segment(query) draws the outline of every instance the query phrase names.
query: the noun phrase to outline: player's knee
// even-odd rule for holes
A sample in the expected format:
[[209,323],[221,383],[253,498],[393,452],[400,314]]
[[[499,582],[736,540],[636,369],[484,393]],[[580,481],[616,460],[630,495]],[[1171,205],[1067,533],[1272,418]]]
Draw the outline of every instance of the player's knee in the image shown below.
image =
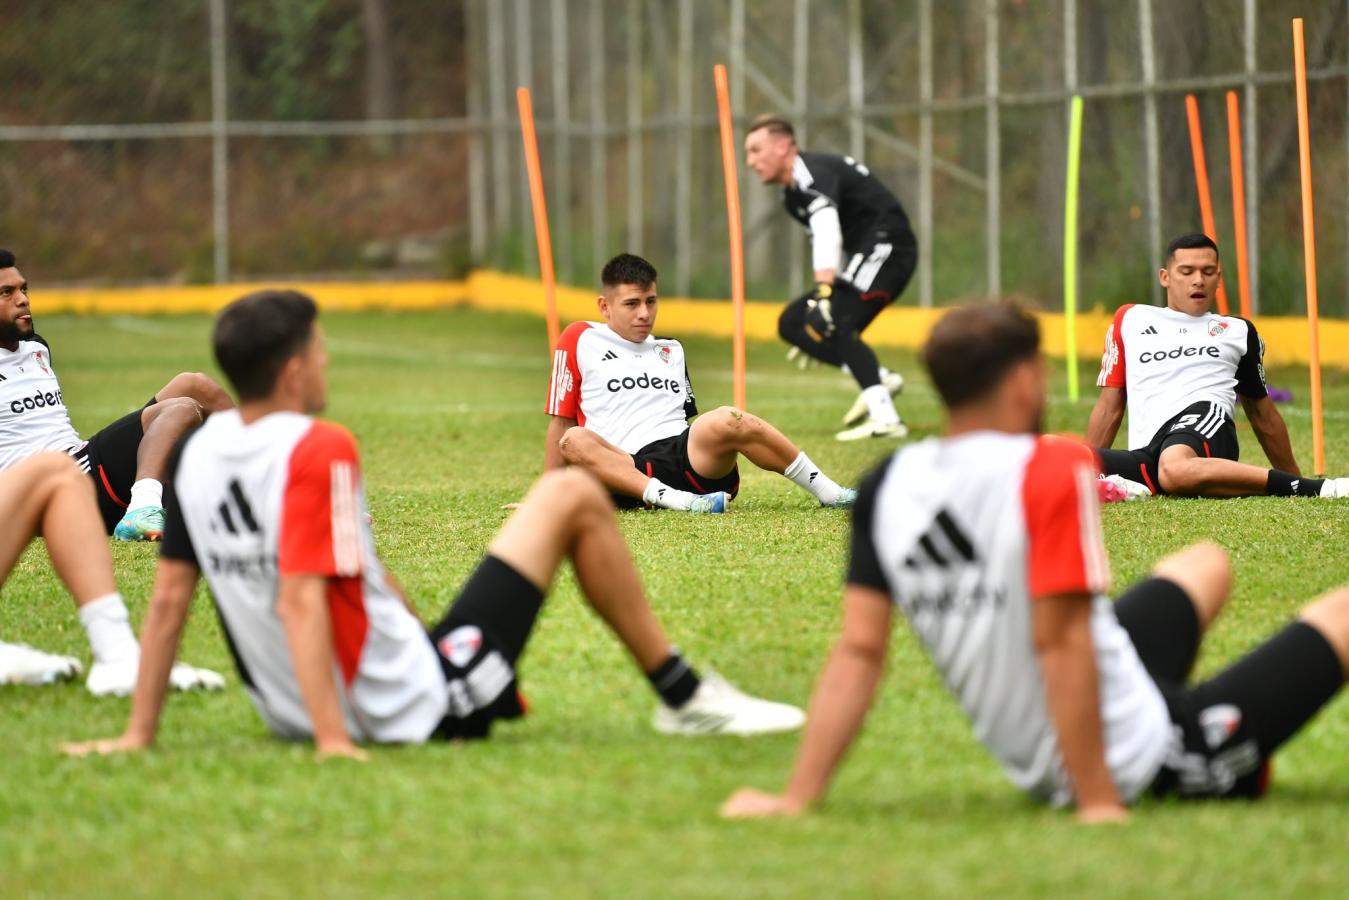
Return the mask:
[[610,502],[607,494],[594,476],[580,468],[554,469],[544,474],[536,484],[535,493],[544,497],[552,508],[558,509],[566,516],[574,516],[579,512],[589,509],[599,508]]
[[1299,620],[1313,627],[1322,635],[1335,651],[1345,672],[1345,676],[1349,679],[1349,587],[1343,587],[1323,595],[1304,608],[1299,615]]
[[720,436],[733,440],[743,438],[762,425],[760,419],[734,406],[722,406],[712,412],[712,421],[716,426]]
[[183,372],[175,375],[160,393],[161,399],[166,400],[176,398],[192,398],[196,400],[204,399],[217,387],[212,379],[200,372]]
[[87,478],[79,467],[69,455],[54,451],[45,451],[32,455],[11,470],[32,493],[47,494],[69,484],[87,482]]
[[573,426],[565,431],[559,439],[558,446],[564,460],[571,464],[580,463],[584,457],[586,448],[593,443],[593,433],[581,426]]
[[1158,461],[1158,473],[1160,485],[1168,494],[1179,495],[1188,495],[1196,493],[1203,487],[1202,470],[1197,469],[1194,458],[1185,458],[1177,460],[1164,458]]
[[1153,569],[1153,574],[1171,581],[1180,586],[1195,604],[1203,625],[1207,625],[1217,615],[1230,593],[1232,585],[1232,569],[1230,559],[1226,551],[1216,543],[1206,541],[1189,546],[1159,561]]
[[204,419],[203,407],[197,400],[186,396],[182,396],[163,401],[156,405],[161,407],[157,420],[164,421],[174,430],[185,431],[201,423]]

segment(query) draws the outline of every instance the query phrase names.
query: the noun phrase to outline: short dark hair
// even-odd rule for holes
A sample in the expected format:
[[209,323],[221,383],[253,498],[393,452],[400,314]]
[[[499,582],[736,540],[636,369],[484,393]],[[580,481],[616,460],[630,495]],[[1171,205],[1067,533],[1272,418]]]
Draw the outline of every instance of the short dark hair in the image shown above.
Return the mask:
[[960,307],[947,312],[934,326],[922,350],[922,356],[936,390],[947,407],[954,408],[981,398],[993,390],[1014,364],[1037,356],[1040,344],[1039,321],[1019,305],[1008,301],[989,304]]
[[1205,234],[1192,232],[1180,235],[1172,240],[1168,245],[1164,262],[1168,265],[1178,249],[1201,249],[1205,248],[1212,249],[1218,258],[1220,252],[1215,242]]
[[14,267],[18,264],[14,253],[6,249],[0,249],[0,269]]
[[642,257],[627,253],[621,253],[607,262],[601,271],[601,282],[604,287],[615,287],[628,283],[645,289],[656,283],[658,273],[654,266]]
[[784,136],[795,141],[794,129],[790,122],[784,118],[773,114],[766,114],[755,117],[746,134],[751,134],[759,130],[767,130],[772,136]]
[[281,369],[288,360],[302,353],[312,336],[318,308],[311,296],[293,290],[263,290],[235,299],[218,314],[213,333],[213,349],[218,364],[242,401],[262,399],[272,392]]

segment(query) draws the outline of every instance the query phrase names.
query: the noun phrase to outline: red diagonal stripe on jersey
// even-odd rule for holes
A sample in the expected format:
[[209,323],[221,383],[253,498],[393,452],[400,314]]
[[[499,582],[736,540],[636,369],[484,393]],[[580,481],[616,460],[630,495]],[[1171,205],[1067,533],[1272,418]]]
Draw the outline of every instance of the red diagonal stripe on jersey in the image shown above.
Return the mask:
[[364,601],[362,581],[360,577],[329,577],[327,581],[327,597],[331,622],[334,653],[345,684],[350,687],[358,671],[360,659],[368,629],[368,621]]

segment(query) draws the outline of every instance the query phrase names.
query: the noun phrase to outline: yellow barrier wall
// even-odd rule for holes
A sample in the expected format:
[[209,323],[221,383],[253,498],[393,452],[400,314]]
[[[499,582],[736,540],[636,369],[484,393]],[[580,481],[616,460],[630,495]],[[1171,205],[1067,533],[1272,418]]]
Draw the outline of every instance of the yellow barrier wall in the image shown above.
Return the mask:
[[[376,282],[302,282],[283,285],[310,293],[325,310],[399,309],[408,310],[463,305],[485,310],[513,311],[543,316],[543,290],[539,280],[479,269],[463,281]],[[52,290],[35,293],[35,313],[154,314],[211,312],[250,290],[279,286],[274,281],[253,284]],[[729,302],[662,298],[658,331],[665,333],[731,336],[733,325]],[[896,307],[885,312],[866,332],[870,344],[917,348],[943,310]],[[1256,324],[1265,340],[1267,365],[1308,363],[1308,329],[1306,319],[1294,317],[1259,317]],[[1323,319],[1319,325],[1322,363],[1349,369],[1349,321]],[[1076,327],[1080,359],[1098,358],[1113,311],[1079,312]],[[557,295],[562,322],[598,318],[594,290],[559,286]],[[781,302],[750,301],[745,311],[746,331],[749,338],[774,339]],[[1037,313],[1042,325],[1046,353],[1058,357],[1064,356],[1064,327],[1062,313]]]

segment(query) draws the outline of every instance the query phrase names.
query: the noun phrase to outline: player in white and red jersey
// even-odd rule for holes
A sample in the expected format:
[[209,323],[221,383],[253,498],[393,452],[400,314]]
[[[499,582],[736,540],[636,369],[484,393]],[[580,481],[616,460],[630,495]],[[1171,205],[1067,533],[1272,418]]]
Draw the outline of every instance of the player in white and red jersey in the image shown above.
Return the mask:
[[48,343],[35,332],[26,280],[17,268],[14,253],[0,249],[0,471],[42,450],[58,450],[70,454],[93,480],[107,533],[121,540],[159,540],[163,525],[161,478],[169,452],[180,437],[207,414],[231,405],[224,391],[202,373],[179,373],[142,408],[123,417],[83,441],[71,424]]
[[[1098,384],[1102,390],[1089,420],[1087,440],[1100,450],[1103,472],[1145,484],[1152,492],[1187,496],[1230,497],[1262,494],[1337,497],[1349,496],[1349,479],[1302,478],[1290,444],[1287,428],[1266,389],[1263,361],[1263,343],[1250,320],[1215,314],[1210,310],[1222,275],[1217,246],[1204,234],[1184,234],[1171,242],[1159,280],[1167,295],[1167,307],[1130,304],[1119,308],[1108,331]],[[1233,419],[1237,397],[1273,468],[1268,469],[1238,462],[1239,449]],[[1110,450],[1127,408],[1129,420],[1128,450]]]
[[793,729],[804,720],[800,709],[747,697],[713,674],[702,678],[672,647],[651,612],[606,496],[594,479],[579,471],[546,474],[504,526],[444,619],[427,632],[375,552],[355,442],[345,428],[311,418],[326,405],[325,350],[314,302],[296,291],[263,291],[237,300],[219,315],[213,336],[217,361],[238,394],[240,408],[215,415],[182,443],[166,498],[167,526],[145,633],[145,654],[128,730],[121,738],[71,746],[70,753],[140,750],[154,740],[168,672],[199,576],[204,571],[241,678],[259,714],[274,734],[291,739],[313,738],[320,754],[361,755],[354,743],[416,743],[433,738],[486,737],[495,721],[524,714],[515,670],[553,575],[569,556],[585,596],[631,653],[661,699],[654,726],[665,733],[762,733]]
[[1056,806],[1074,803],[1083,822],[1126,818],[1126,805],[1146,794],[1221,797],[1255,797],[1264,791],[1269,756],[1341,688],[1349,665],[1349,588],[1332,593],[1309,606],[1297,621],[1216,677],[1196,685],[1185,683],[1205,629],[1224,602],[1232,580],[1226,556],[1214,545],[1196,545],[1169,558],[1112,604],[1105,596],[1109,575],[1096,496],[1096,461],[1092,449],[1069,439],[1038,436],[1047,382],[1036,319],[1013,305],[995,305],[952,310],[934,327],[924,351],[925,364],[949,414],[945,435],[903,449],[865,480],[855,509],[843,632],[818,682],[794,772],[782,796],[743,789],[726,802],[722,814],[737,817],[800,813],[817,800],[859,730],[882,676],[894,606],[899,606],[983,743],[1013,783],[1036,799]]
[[601,480],[621,506],[649,505],[695,512],[723,512],[739,490],[738,456],[743,455],[758,467],[784,475],[827,507],[850,507],[856,492],[833,481],[771,424],[752,414],[727,406],[699,416],[681,343],[673,339],[652,337],[657,311],[657,271],[648,261],[630,254],[620,254],[607,263],[601,273],[602,291],[596,303],[604,322],[576,322],[564,331],[555,351],[546,407],[549,419],[544,467],[549,470],[567,464],[582,466]]

